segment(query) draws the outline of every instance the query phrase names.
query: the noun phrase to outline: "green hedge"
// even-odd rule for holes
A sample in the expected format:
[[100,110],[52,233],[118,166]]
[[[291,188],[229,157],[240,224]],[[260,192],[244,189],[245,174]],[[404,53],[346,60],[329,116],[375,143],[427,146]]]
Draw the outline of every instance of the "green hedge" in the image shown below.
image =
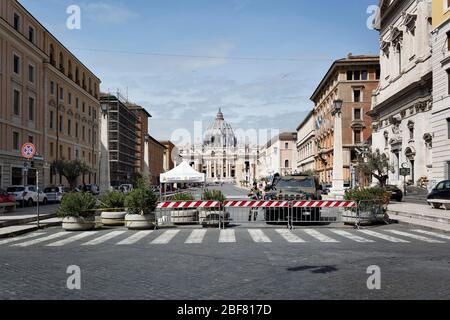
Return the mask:
[[88,193],[79,192],[77,193],[72,193],[66,194],[63,198],[59,207],[57,213],[59,217],[91,217],[95,215],[95,211],[97,202],[96,198],[92,194]]
[[135,189],[126,196],[125,201],[125,206],[129,214],[138,214],[140,215],[151,214],[155,211],[158,200],[157,196],[150,190],[146,188],[142,189],[138,188],[140,189]]

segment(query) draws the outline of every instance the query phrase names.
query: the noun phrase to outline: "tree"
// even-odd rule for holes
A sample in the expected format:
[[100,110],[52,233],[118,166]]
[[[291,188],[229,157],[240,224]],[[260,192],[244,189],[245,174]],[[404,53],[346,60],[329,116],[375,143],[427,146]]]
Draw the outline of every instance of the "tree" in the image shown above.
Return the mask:
[[68,161],[66,160],[57,160],[53,162],[52,166],[55,171],[66,178],[72,190],[75,189],[77,180],[81,175],[85,174],[89,174],[91,171],[87,164],[77,159],[77,160]]
[[374,153],[366,153],[366,160],[360,161],[359,166],[360,171],[365,174],[369,176],[373,176],[375,178],[379,181],[381,187],[385,187],[389,176],[389,172],[394,168],[390,165],[389,158],[383,153],[382,154],[378,148]]

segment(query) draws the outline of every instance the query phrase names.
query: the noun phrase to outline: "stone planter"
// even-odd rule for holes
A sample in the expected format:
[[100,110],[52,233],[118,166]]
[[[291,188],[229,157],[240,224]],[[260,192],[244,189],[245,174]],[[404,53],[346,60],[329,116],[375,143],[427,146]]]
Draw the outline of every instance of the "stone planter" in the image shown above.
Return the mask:
[[84,231],[91,230],[95,229],[95,216],[91,216],[93,217],[67,217],[63,218],[62,223],[62,228],[67,231]]
[[199,214],[197,210],[194,210],[190,209],[192,210],[172,210],[171,213],[171,220],[173,224],[178,225],[196,224],[199,220]]
[[101,215],[101,223],[105,226],[123,226],[125,222],[125,217],[127,213],[125,212],[102,212]]
[[156,225],[155,220],[155,215],[153,212],[152,214],[142,215],[131,214],[127,214],[125,217],[125,225],[128,229],[133,230],[144,230],[151,229],[155,228]]
[[218,210],[210,211],[203,210],[199,211],[199,220],[203,227],[210,227],[215,228],[219,227],[220,221],[221,219],[222,223],[225,219],[224,225],[227,226],[229,225],[229,220],[230,216],[229,212],[217,211]]
[[385,216],[386,216],[385,211],[382,207],[375,208],[368,210],[364,210],[359,212],[359,219],[358,219],[356,210],[344,210],[342,217],[344,224],[355,225],[359,221],[359,225],[371,225],[379,222],[384,220]]

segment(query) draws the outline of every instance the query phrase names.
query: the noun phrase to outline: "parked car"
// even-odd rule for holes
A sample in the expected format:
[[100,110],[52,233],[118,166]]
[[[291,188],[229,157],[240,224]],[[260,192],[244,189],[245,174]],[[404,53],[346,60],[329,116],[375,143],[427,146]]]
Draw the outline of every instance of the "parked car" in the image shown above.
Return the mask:
[[49,202],[61,202],[64,195],[70,191],[70,189],[66,187],[62,186],[51,186],[53,187],[49,187],[45,188],[43,192],[45,193]]
[[443,200],[450,200],[450,180],[439,182],[436,186],[427,197],[428,200],[438,199]]
[[15,202],[15,196],[10,194],[5,190],[4,189],[0,189],[0,203]]
[[403,198],[403,192],[397,186],[393,185],[388,185],[385,187],[386,191],[387,191],[391,193],[391,200],[395,200],[396,201],[401,202]]
[[322,184],[322,195],[327,195],[329,194],[332,187],[332,184]]
[[79,190],[84,191],[90,193],[94,195],[99,195],[99,189],[97,185],[93,184],[89,184],[84,186],[82,185],[81,184],[78,188]]
[[6,188],[9,195],[14,195],[17,202],[28,206],[32,206],[39,201],[38,203],[47,204],[48,200],[47,196],[41,191],[39,191],[39,196],[38,194],[36,186],[13,186]]
[[128,193],[132,191],[133,189],[133,185],[131,184],[121,184],[119,187],[119,191],[123,192],[124,193]]

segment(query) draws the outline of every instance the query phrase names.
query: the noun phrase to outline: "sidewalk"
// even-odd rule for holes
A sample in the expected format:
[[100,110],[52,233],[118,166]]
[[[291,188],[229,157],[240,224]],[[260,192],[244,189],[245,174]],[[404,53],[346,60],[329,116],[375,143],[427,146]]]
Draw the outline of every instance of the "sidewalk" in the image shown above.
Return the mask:
[[404,203],[393,203],[388,206],[388,212],[389,216],[392,220],[396,220],[405,223],[450,232],[450,213],[442,209],[432,209],[430,205],[409,203],[402,202]]
[[[27,207],[23,208],[19,207],[14,211],[8,213],[0,214],[0,238],[12,236],[36,230],[37,228],[37,218],[36,207]],[[40,226],[43,227],[58,225],[61,223],[61,219],[56,218],[56,214],[58,206],[57,204],[54,205],[40,206]]]

